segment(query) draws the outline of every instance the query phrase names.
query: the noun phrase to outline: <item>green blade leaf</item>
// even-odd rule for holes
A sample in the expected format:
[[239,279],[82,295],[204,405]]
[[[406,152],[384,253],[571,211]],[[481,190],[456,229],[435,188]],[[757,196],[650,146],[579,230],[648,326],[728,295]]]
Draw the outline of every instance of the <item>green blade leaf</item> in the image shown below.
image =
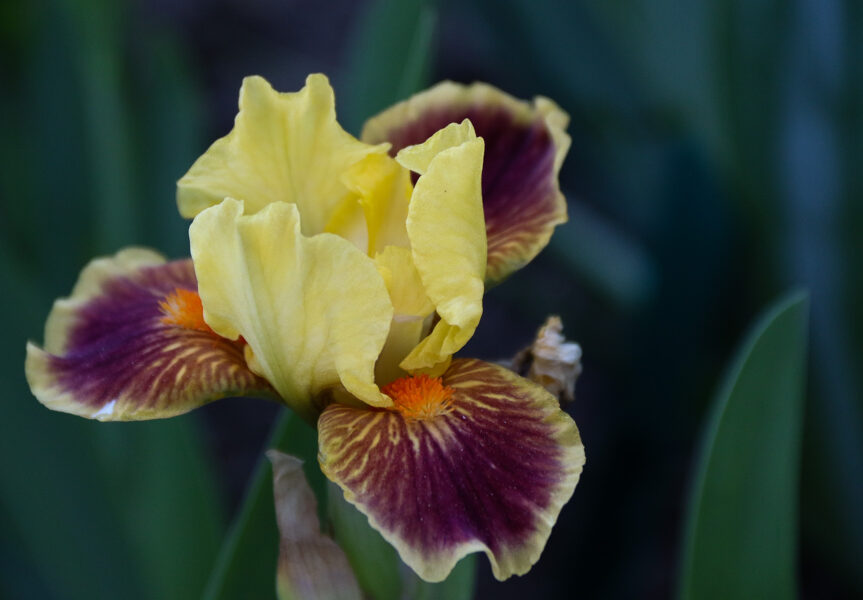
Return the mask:
[[805,378],[809,296],[800,292],[777,302],[758,322],[740,349],[716,399],[702,442],[703,446],[691,499],[685,542],[680,587],[680,598],[796,598],[795,564],[797,552],[797,529],[799,461]]
[[203,103],[199,98],[198,87],[181,44],[169,36],[163,35],[140,40],[147,50],[141,57],[142,67],[136,71],[132,96],[139,144],[139,153],[147,159],[139,161],[137,175],[139,198],[144,201],[141,219],[143,232],[142,243],[155,248],[169,257],[189,256],[188,221],[180,218],[176,205],[176,181],[197,158],[202,140]]
[[78,54],[79,81],[81,86],[83,116],[91,173],[91,190],[98,247],[99,252],[111,251],[134,242],[137,238],[137,215],[135,199],[134,165],[129,124],[131,120],[123,94],[123,50],[119,33],[126,18],[124,4],[105,0],[59,0],[66,15],[70,32],[74,37]]
[[0,597],[80,598],[183,599],[200,595],[223,533],[220,506],[212,501],[216,491],[191,417],[156,423],[102,424],[48,411],[30,394],[23,376],[24,340],[40,340],[52,297],[67,293],[77,273],[93,252],[110,250],[134,242],[132,142],[124,93],[127,73],[124,46],[117,34],[129,15],[123,6],[100,0],[53,0],[39,4],[39,18],[22,42],[20,74],[0,94],[0,104],[11,116],[0,128],[11,133],[0,141],[0,156],[9,167],[0,179],[0,195],[11,200],[2,212],[0,278],[6,283],[0,322],[9,343],[0,348],[0,373],[7,399],[0,425],[0,446],[7,459],[0,467],[0,531]]
[[101,453],[101,467],[109,483],[107,495],[113,506],[117,507],[123,530],[116,534],[130,543],[142,584],[143,597],[162,600],[182,600],[199,595],[204,587],[224,533],[224,517],[219,503],[214,501],[217,491],[210,464],[203,450],[193,414],[168,420],[132,423],[104,423],[96,431]]
[[397,600],[402,597],[401,564],[396,551],[382,536],[369,525],[368,519],[353,506],[345,500],[342,492],[337,485],[329,483],[328,513],[333,526],[335,540],[345,553],[353,569],[361,588],[366,595],[377,600]]

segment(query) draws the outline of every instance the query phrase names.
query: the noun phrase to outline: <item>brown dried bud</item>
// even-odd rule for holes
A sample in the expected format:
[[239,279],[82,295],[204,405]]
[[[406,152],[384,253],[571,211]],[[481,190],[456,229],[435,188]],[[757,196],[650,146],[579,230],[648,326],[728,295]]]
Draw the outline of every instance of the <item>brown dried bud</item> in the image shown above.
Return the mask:
[[551,316],[539,330],[535,340],[532,344],[518,353],[512,360],[511,368],[524,377],[541,385],[551,393],[558,397],[563,404],[574,400],[574,390],[575,382],[582,369],[581,363],[582,351],[578,343],[568,342],[562,334],[563,327],[561,319],[557,316]]

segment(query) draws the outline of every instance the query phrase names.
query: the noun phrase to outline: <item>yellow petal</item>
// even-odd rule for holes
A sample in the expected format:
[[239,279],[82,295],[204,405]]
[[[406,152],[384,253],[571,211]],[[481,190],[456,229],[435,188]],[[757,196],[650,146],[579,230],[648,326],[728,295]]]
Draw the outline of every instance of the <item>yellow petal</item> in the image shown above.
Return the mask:
[[481,317],[486,263],[486,234],[482,203],[481,178],[484,146],[482,138],[476,138],[469,121],[445,127],[423,144],[403,149],[396,158],[401,164],[423,174],[417,181],[410,203],[407,227],[413,259],[424,287],[440,318],[431,334],[416,346],[400,365],[407,370],[434,369],[444,363],[470,339]]
[[425,174],[434,158],[440,153],[446,150],[460,145],[468,141],[477,138],[472,124],[467,118],[460,123],[452,123],[441,129],[428,138],[424,143],[406,147],[399,152],[396,160],[405,167],[421,175]]
[[380,387],[409,374],[400,365],[403,360],[416,346],[428,330],[429,319],[424,319],[420,317],[404,316],[397,315],[393,320],[388,337],[375,366],[375,379]]
[[386,339],[392,317],[392,307],[383,281],[373,261],[346,240],[327,233],[308,238],[300,234],[300,216],[295,205],[276,203],[253,215],[243,215],[243,203],[229,199],[197,216],[190,229],[191,248],[206,321],[215,332],[232,339],[240,335],[248,342],[250,367],[269,381],[289,405],[311,420],[318,414],[311,400],[324,390],[341,384],[354,396],[370,404],[383,406],[391,404],[374,383],[374,365]]
[[360,250],[367,253],[369,246],[369,233],[363,206],[358,198],[353,195],[344,200],[332,213],[328,222],[323,231],[334,234],[346,239],[352,243]]
[[370,154],[385,154],[389,144],[372,146],[362,143],[343,130],[336,121],[333,91],[325,75],[315,74],[309,76],[303,89],[295,93],[278,93],[261,77],[246,77],[240,90],[239,109],[234,128],[228,135],[216,141],[194,164],[178,183],[177,199],[181,215],[192,218],[206,208],[220,203],[226,196],[243,199],[247,214],[257,213],[270,203],[281,201],[297,204],[302,218],[302,232],[307,235],[322,232],[335,210],[352,194],[340,180],[341,174],[352,165]]
[[[412,189],[410,172],[386,154],[371,154],[352,166],[343,176],[343,183],[357,195],[357,202],[361,208],[368,233],[367,250],[370,257],[382,251],[388,246],[408,247],[409,243],[405,226]],[[328,227],[328,231],[342,235],[340,230]]]
[[412,252],[407,248],[389,246],[375,256],[375,262],[379,272],[384,280],[393,305],[395,314],[405,316],[425,317],[431,314],[435,308],[425,291],[422,281],[413,260]]
[[413,261],[411,251],[407,248],[389,246],[374,258],[379,271],[386,284],[395,313],[388,337],[375,368],[376,380],[379,385],[384,385],[407,374],[398,365],[410,353],[430,327],[431,316],[435,308],[425,292],[422,282]]
[[570,118],[568,114],[564,111],[552,100],[543,96],[537,96],[534,100],[534,105],[537,113],[543,117],[554,143],[555,150],[554,171],[555,178],[557,176],[571,144],[571,138],[566,131]]

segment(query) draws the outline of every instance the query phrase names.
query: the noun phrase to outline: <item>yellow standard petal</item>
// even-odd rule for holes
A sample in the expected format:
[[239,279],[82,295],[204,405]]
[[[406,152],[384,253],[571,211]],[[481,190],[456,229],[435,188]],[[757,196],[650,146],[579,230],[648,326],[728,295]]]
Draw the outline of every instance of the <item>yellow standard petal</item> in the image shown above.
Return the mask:
[[386,284],[396,315],[416,317],[426,317],[434,311],[434,305],[425,292],[422,281],[414,263],[411,251],[407,248],[389,246],[375,256],[375,262],[380,273]]
[[450,357],[470,339],[481,317],[486,263],[486,234],[482,203],[481,180],[484,146],[482,139],[476,137],[469,121],[451,124],[435,134],[424,143],[403,149],[397,156],[397,162],[420,174],[411,199],[407,221],[407,228],[413,260],[427,294],[440,318],[429,336],[417,345],[400,365],[405,370],[439,370],[446,365]]
[[[372,256],[390,246],[408,247],[409,243],[405,226],[412,189],[410,173],[387,154],[370,154],[350,168],[343,176],[343,181],[348,188],[356,194],[357,198],[348,200],[347,207],[353,206],[359,208],[347,209],[355,214],[353,223],[362,223],[367,232],[367,252]],[[350,238],[350,228],[340,228],[331,224],[326,230]]]
[[230,196],[243,200],[247,214],[257,213],[270,203],[282,201],[296,204],[302,216],[302,232],[307,235],[323,232],[335,209],[353,195],[341,181],[341,175],[351,166],[371,154],[386,154],[389,144],[367,145],[345,132],[336,121],[334,94],[326,76],[314,73],[307,78],[305,87],[297,93],[277,93],[263,77],[246,77],[240,90],[239,109],[233,130],[210,147],[178,182],[177,200],[181,215],[190,218]]
[[327,233],[308,238],[301,234],[299,214],[295,205],[276,202],[255,215],[244,215],[242,202],[227,198],[223,203],[198,214],[190,229],[191,248],[206,322],[217,333],[232,340],[241,335],[247,342],[250,367],[269,381],[289,405],[309,419],[315,419],[318,410],[310,401],[321,392],[341,384],[354,396],[372,405],[385,406],[391,404],[374,383],[374,364],[386,340],[393,312],[385,284],[372,261],[348,241]]
[[411,252],[408,248],[389,246],[375,257],[377,267],[386,284],[394,309],[394,317],[386,343],[377,362],[375,371],[377,383],[382,386],[407,374],[398,365],[411,351],[428,331],[434,311],[434,306],[425,291],[421,280],[413,261]]

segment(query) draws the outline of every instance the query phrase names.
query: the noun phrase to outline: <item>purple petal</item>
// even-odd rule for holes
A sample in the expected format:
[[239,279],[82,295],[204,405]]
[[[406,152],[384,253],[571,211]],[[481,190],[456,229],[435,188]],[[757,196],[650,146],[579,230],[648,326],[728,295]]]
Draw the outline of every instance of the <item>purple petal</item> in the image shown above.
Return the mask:
[[[319,418],[319,459],[324,473],[344,489],[345,497],[367,515],[371,524],[398,550],[403,560],[427,581],[443,580],[458,560],[470,552],[485,551],[498,580],[527,572],[539,557],[562,506],[570,499],[584,464],[584,450],[575,424],[559,407],[558,400],[542,388],[501,367],[475,360],[455,360],[442,378],[437,391],[429,391],[425,402],[394,397],[395,409],[366,410],[340,405],[330,405]],[[404,389],[430,388],[417,379],[416,385],[404,385]]]
[[127,249],[110,258],[95,260],[84,269],[71,296],[57,301],[46,324],[45,349],[28,342],[26,374],[34,395],[48,408],[100,420],[137,420],[175,416],[218,398],[259,393],[271,395],[270,386],[247,368],[243,355],[243,344],[216,336],[196,314],[171,314],[170,305],[178,296],[197,299],[196,282],[191,259],[166,263],[157,254],[141,249]]

